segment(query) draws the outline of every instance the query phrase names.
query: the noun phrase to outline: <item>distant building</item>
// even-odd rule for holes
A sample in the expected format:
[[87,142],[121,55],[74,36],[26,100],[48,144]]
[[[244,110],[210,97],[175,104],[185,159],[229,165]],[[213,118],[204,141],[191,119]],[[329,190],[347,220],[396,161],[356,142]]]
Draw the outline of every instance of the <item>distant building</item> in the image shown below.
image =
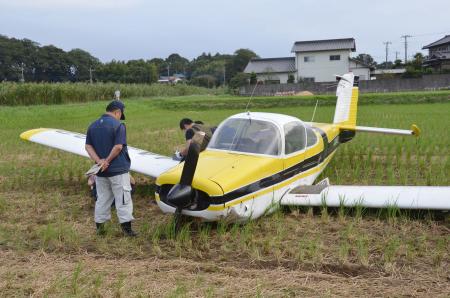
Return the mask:
[[446,35],[445,37],[441,39],[423,47],[422,49],[429,49],[429,54],[423,62],[423,67],[431,67],[434,69],[439,71],[444,70],[450,70],[450,35]]
[[273,58],[257,59],[255,58],[250,60],[244,71],[246,73],[256,73],[258,81],[263,81],[267,84],[274,83],[287,83],[290,74],[291,75],[296,76],[295,57],[283,57],[281,58]]
[[173,76],[160,76],[158,83],[167,84],[175,84],[184,80],[184,78],[185,77],[181,78],[175,75]]
[[335,75],[339,75],[351,71],[356,75],[360,76],[360,80],[369,80],[372,67],[352,58],[351,53],[355,51],[356,47],[354,38],[345,38],[343,39],[315,40],[311,41],[298,41],[293,44],[292,51],[295,55],[294,57],[255,59],[251,59],[244,71],[246,73],[256,73],[258,80],[264,81],[270,83],[286,83],[290,74],[294,75],[295,81],[328,82],[335,81]]
[[370,78],[373,79],[381,79],[386,78],[401,77],[406,71],[405,67],[400,69],[377,69],[371,72],[372,77]]

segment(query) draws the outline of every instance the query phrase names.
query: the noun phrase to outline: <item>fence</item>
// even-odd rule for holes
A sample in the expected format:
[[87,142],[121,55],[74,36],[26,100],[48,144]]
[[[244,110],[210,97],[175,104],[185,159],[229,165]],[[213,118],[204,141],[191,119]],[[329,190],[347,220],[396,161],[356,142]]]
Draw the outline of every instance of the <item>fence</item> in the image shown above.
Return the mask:
[[[360,91],[364,93],[392,92],[407,91],[439,90],[440,89],[450,89],[450,74],[435,74],[431,75],[425,75],[420,78],[398,78],[382,79],[366,81],[360,81],[359,86]],[[258,85],[254,91],[254,96],[269,96],[286,93],[296,93],[304,91],[309,91],[315,94],[330,94],[335,93],[336,87],[336,82],[319,83],[303,82],[302,83],[284,84],[280,84]],[[250,96],[254,88],[254,85],[247,85],[240,88],[239,95]]]

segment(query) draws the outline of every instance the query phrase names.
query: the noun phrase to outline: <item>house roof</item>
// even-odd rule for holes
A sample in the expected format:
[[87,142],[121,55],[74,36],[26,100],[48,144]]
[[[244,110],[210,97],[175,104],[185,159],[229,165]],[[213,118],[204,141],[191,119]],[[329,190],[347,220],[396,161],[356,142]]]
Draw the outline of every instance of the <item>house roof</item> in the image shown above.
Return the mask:
[[295,42],[292,48],[291,52],[312,52],[319,51],[342,50],[347,50],[356,51],[356,46],[354,38],[344,38],[340,39],[317,40],[305,41],[299,41]]
[[446,36],[430,44],[423,47],[422,49],[426,49],[441,45],[445,44],[450,43],[450,35],[446,35]]
[[280,58],[257,58],[251,59],[244,70],[245,73],[264,73],[268,72],[273,73],[278,73],[295,72],[295,57],[282,57]]

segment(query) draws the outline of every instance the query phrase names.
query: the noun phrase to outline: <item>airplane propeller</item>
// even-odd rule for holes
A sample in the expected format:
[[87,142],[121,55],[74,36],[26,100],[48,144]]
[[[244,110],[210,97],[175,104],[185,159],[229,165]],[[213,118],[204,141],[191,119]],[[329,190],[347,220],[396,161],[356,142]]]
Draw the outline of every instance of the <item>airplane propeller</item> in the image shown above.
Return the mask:
[[176,206],[175,217],[175,226],[177,227],[180,217],[182,209],[187,207],[191,204],[193,199],[195,196],[195,190],[191,186],[194,176],[198,161],[200,151],[200,147],[196,142],[192,142],[189,147],[187,156],[184,163],[182,172],[179,184],[177,184],[172,187],[167,195],[167,200],[170,205]]

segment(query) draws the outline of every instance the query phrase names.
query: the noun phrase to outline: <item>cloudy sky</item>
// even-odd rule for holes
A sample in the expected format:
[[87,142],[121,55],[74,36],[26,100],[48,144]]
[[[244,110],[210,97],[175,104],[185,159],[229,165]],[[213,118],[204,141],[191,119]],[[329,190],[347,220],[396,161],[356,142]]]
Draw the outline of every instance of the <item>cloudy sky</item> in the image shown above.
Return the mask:
[[238,48],[250,48],[262,57],[291,56],[290,50],[294,41],[301,40],[354,37],[357,45],[357,53],[369,53],[378,61],[384,61],[385,49],[383,42],[390,41],[390,59],[394,59],[396,50],[402,58],[404,53],[401,35],[407,34],[411,35],[409,46],[411,54],[420,51],[421,47],[450,33],[450,0],[341,0],[230,0],[226,1],[206,0],[124,0],[120,1],[108,0],[0,0],[0,34],[11,37],[32,39],[43,45],[52,44],[67,50],[74,48],[82,48],[104,61],[115,59],[125,60],[142,58],[165,57],[174,52],[191,59],[203,52],[231,53]]

